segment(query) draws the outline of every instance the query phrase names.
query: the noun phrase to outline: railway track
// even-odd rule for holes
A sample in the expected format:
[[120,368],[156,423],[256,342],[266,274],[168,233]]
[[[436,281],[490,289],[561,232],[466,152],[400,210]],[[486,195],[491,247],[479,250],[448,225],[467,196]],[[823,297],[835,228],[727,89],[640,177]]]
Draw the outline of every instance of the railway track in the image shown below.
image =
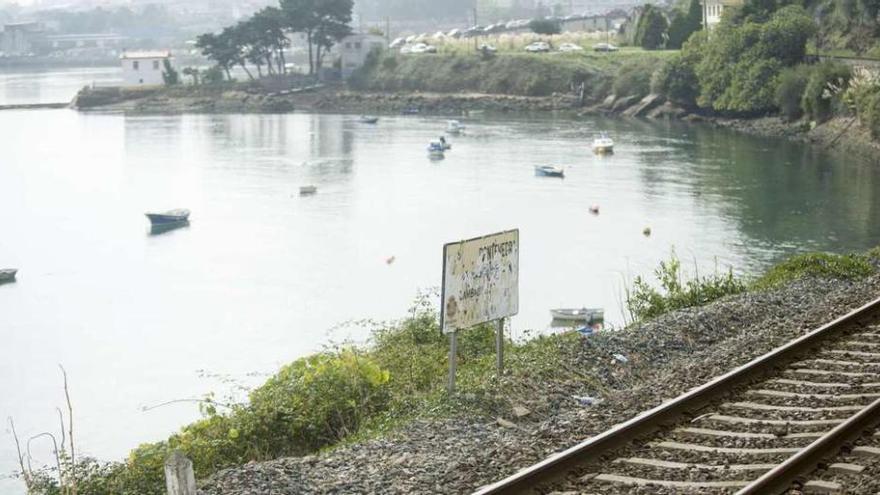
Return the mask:
[[880,493],[880,483],[871,491],[863,491],[866,482],[870,484],[880,468],[880,435],[875,430],[880,423],[880,298],[714,380],[494,484],[481,488],[475,495],[522,493],[735,493],[739,494],[810,493]]

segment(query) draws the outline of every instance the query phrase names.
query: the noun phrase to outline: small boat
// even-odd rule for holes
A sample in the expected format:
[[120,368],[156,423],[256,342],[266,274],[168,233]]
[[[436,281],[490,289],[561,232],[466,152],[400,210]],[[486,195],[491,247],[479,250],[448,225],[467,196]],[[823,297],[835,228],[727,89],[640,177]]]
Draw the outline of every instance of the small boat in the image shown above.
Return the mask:
[[581,308],[577,309],[571,308],[561,308],[559,309],[551,309],[550,312],[554,320],[563,321],[594,323],[604,321],[604,310],[600,308]]
[[428,153],[429,157],[437,159],[444,158],[446,148],[441,142],[437,141],[432,141],[428,147]]
[[440,143],[444,151],[447,151],[452,149],[452,144],[445,140],[446,139],[441,138]]
[[313,185],[308,185],[310,186],[301,186],[299,189],[299,194],[302,195],[312,195],[317,193],[317,187]]
[[552,177],[557,177],[564,178],[564,168],[548,165],[544,165],[540,166],[535,166],[535,176]]
[[593,140],[592,146],[593,152],[597,154],[612,154],[614,147],[614,141],[605,133],[603,133]]
[[447,125],[446,132],[450,134],[459,134],[465,130],[465,126],[461,122],[457,120],[448,120]]
[[180,224],[188,222],[190,211],[186,209],[177,209],[164,212],[156,213],[145,213],[152,225],[156,226],[159,225],[169,225]]
[[363,115],[360,118],[360,122],[366,124],[375,124],[378,122],[379,118],[380,117]]
[[17,269],[0,269],[0,284],[14,282],[17,274]]
[[402,115],[417,115],[420,113],[420,109],[417,107],[406,107],[408,108],[404,108],[401,112]]

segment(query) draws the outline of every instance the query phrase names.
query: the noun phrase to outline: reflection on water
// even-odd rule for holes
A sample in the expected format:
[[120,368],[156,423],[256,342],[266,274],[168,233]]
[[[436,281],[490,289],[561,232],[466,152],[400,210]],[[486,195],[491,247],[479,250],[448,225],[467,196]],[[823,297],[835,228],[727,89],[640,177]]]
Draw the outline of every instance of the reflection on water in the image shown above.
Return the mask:
[[118,84],[121,79],[121,69],[117,67],[108,67],[104,68],[82,68],[21,71],[17,69],[13,72],[0,69],[0,105],[70,102],[78,90],[86,86],[98,85],[103,86]]
[[151,225],[150,230],[150,235],[154,236],[163,234],[184,228],[188,228],[191,222],[187,221],[176,222],[172,223],[160,224]]
[[[431,163],[424,147],[446,127],[444,118],[384,117],[377,126],[358,125],[357,115],[252,115],[156,116],[86,115],[60,110],[0,113],[5,152],[0,167],[0,264],[26,268],[28,277],[1,290],[0,417],[15,416],[26,436],[54,426],[53,408],[61,399],[56,364],[63,361],[71,376],[84,452],[117,459],[135,444],[163,437],[198,414],[188,405],[140,413],[142,405],[201,395],[217,385],[197,380],[196,369],[246,378],[252,371],[270,371],[333,340],[365,338],[365,330],[349,325],[330,335],[326,329],[353,318],[400,318],[419,289],[439,286],[443,243],[512,228],[521,229],[520,314],[510,321],[515,336],[527,329],[547,330],[551,307],[604,307],[608,324],[619,323],[623,282],[637,274],[649,274],[674,245],[682,260],[752,272],[790,253],[806,249],[840,251],[863,249],[878,243],[879,169],[792,143],[748,137],[706,127],[613,120],[576,121],[512,117],[472,119],[442,163]],[[197,226],[159,236],[144,236],[143,210],[182,205],[198,216]],[[617,142],[614,157],[597,157],[589,150],[593,135],[607,130]],[[543,163],[565,167],[566,181],[535,178],[534,167]],[[14,458],[7,442],[0,442],[0,473],[14,469]],[[300,198],[299,187],[315,185],[321,193]],[[0,494],[11,489],[0,480]],[[52,135],[52,146],[39,145]]]

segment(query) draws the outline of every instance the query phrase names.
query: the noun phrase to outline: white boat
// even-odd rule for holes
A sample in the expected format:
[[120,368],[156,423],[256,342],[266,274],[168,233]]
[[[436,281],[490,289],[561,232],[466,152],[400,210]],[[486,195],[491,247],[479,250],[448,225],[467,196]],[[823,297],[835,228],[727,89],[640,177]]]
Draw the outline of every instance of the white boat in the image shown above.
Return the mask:
[[614,145],[614,141],[605,133],[603,133],[593,140],[592,147],[594,153],[599,154],[609,154],[613,153]]
[[550,311],[554,320],[563,321],[593,323],[603,321],[604,317],[604,310],[599,308],[562,308],[558,309],[551,309]]
[[17,272],[17,269],[0,269],[0,284],[15,281],[16,276]]
[[465,130],[465,126],[461,122],[457,120],[448,120],[447,125],[446,132],[450,134],[459,134]]
[[540,166],[535,166],[535,175],[545,177],[555,177],[564,178],[564,170],[563,168],[550,165],[542,165]]
[[375,124],[378,122],[379,118],[380,117],[363,115],[359,118],[361,123],[370,124]]
[[176,209],[163,212],[149,213],[145,214],[154,226],[160,226],[178,224],[187,222],[190,215],[190,211],[186,209]]
[[316,194],[317,190],[317,187],[313,185],[308,185],[310,186],[300,186],[299,191],[300,195],[311,195]]
[[437,141],[432,141],[429,145],[427,150],[430,158],[436,159],[440,159],[445,157],[445,153],[446,147],[441,142]]

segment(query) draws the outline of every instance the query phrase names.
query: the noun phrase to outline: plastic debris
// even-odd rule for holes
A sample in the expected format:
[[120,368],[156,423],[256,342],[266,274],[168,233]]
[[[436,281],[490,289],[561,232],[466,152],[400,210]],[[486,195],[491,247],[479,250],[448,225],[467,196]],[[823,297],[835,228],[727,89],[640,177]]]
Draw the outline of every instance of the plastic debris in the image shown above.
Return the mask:
[[573,395],[572,397],[580,406],[587,407],[597,404],[602,400],[589,396],[581,396]]
[[612,356],[616,362],[623,364],[628,363],[628,358],[625,356],[619,353],[616,353]]

